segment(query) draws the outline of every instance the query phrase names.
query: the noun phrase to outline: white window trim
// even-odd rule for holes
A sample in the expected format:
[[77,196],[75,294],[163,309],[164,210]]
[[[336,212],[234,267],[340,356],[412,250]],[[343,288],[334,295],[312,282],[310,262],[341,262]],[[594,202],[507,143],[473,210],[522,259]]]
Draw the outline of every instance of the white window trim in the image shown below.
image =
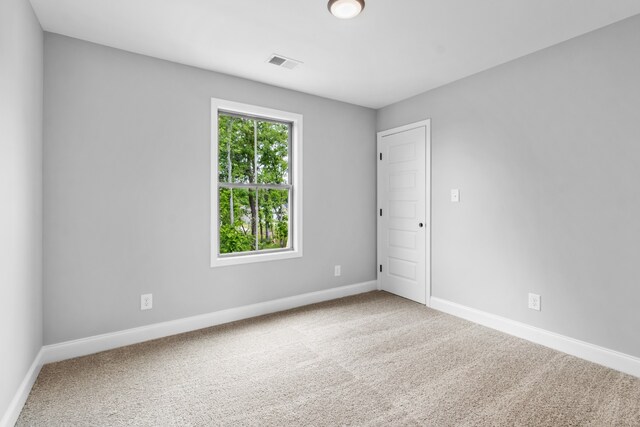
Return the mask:
[[[227,266],[258,262],[281,260],[302,257],[302,164],[303,166],[302,155],[303,116],[299,114],[225,100],[212,98],[211,103],[211,193],[211,208],[211,267]],[[219,232],[218,225],[219,221],[218,190],[218,115],[221,110],[223,111],[269,119],[273,119],[292,123],[291,146],[291,184],[293,189],[292,193],[292,211],[290,217],[291,250],[284,251],[240,254],[232,256],[219,256]]]

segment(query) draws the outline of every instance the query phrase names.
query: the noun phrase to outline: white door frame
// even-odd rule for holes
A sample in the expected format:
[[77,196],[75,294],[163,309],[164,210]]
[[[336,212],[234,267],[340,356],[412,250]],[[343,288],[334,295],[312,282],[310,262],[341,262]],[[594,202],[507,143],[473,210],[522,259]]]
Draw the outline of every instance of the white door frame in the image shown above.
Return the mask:
[[[425,243],[425,284],[426,306],[431,308],[431,119],[426,119],[421,121],[383,131],[377,132],[377,151],[376,155],[378,160],[381,152],[381,143],[383,137],[421,127],[425,127],[425,188],[427,193],[425,196],[425,222],[426,226],[425,235],[426,242]],[[380,191],[380,185],[379,167],[377,167],[377,207],[376,211],[377,225],[377,265],[379,265],[381,260],[381,234],[382,234],[380,217],[378,213],[381,208],[379,202],[381,198]],[[380,277],[380,271],[376,267],[378,289],[381,290]]]

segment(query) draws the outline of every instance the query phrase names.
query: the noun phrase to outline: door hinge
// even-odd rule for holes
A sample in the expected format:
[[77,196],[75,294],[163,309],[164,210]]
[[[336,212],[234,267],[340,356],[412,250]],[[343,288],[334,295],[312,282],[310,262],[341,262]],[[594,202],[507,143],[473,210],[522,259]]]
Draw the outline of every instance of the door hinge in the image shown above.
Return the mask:
[[379,159],[382,160],[382,153],[379,153]]
[[383,210],[381,209],[379,209],[379,215],[382,216],[383,214],[382,215]]
[[379,271],[382,272],[382,266],[380,263],[379,267]]

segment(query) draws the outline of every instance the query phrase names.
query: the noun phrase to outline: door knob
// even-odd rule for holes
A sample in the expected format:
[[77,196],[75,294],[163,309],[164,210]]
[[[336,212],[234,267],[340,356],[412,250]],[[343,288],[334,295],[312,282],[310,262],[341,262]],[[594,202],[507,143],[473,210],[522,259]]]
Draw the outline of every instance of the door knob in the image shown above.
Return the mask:
[[419,227],[421,228],[425,225],[423,223],[419,223]]

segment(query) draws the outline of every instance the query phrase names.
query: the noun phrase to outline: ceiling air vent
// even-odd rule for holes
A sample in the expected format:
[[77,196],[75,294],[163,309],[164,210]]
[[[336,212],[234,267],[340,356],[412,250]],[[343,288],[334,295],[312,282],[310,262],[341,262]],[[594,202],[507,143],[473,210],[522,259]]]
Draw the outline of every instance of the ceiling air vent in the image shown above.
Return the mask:
[[288,58],[281,55],[273,54],[268,60],[267,62],[274,65],[288,69],[294,69],[299,65],[303,62]]

